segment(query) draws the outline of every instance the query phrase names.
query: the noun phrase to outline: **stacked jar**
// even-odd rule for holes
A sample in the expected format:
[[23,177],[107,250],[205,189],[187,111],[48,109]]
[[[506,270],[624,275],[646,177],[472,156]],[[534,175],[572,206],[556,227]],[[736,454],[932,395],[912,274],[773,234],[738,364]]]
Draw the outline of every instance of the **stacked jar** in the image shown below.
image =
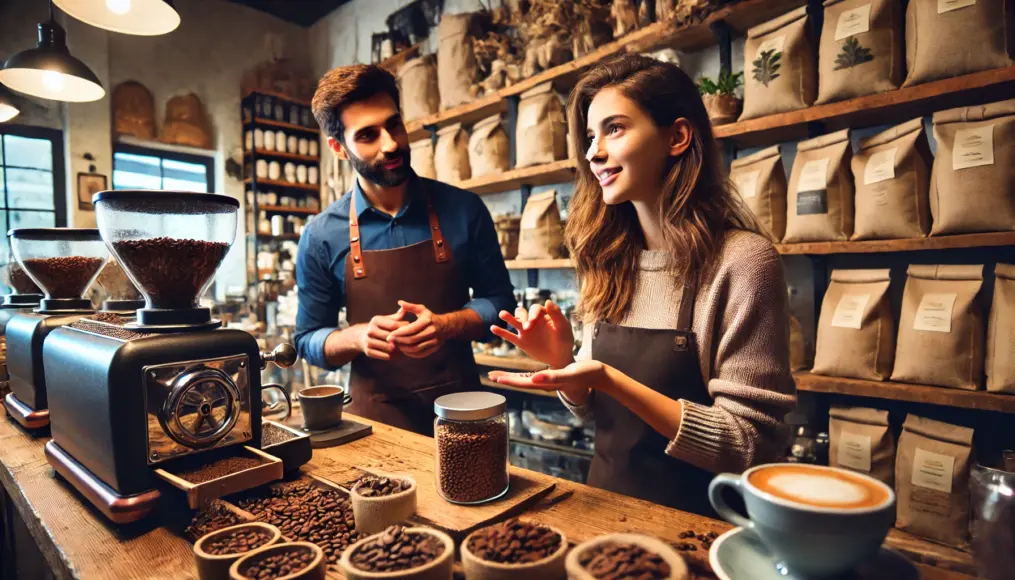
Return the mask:
[[477,504],[497,499],[507,493],[509,487],[508,460],[508,448],[509,442],[506,398],[500,394],[485,392],[465,392],[442,396],[435,400],[436,483],[438,491],[445,500],[459,504]]

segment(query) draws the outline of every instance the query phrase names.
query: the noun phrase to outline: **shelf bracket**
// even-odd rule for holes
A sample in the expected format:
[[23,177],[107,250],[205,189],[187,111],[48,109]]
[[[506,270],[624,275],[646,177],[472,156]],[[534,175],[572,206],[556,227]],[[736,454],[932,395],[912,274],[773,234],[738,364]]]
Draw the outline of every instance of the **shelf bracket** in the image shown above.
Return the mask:
[[427,125],[422,128],[430,133],[431,143],[435,149],[437,144],[438,138],[438,125]]
[[718,21],[711,24],[710,27],[717,41],[720,65],[719,72],[728,74],[732,72],[732,28],[724,21]]
[[[516,162],[516,132],[519,103],[520,99],[519,95],[512,95],[507,98],[507,112],[506,119],[507,125],[506,129],[509,137],[509,167],[515,168]],[[523,208],[525,201],[523,198]]]

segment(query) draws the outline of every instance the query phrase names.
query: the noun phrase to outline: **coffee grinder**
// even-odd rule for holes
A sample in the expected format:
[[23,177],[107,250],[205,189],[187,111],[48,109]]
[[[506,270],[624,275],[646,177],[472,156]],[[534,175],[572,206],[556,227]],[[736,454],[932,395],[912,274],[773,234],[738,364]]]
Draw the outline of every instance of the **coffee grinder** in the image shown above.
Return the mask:
[[108,252],[96,229],[46,228],[12,229],[8,235],[15,258],[23,270],[43,291],[44,297],[34,311],[18,313],[11,317],[6,327],[7,355],[10,392],[3,400],[8,414],[26,429],[40,429],[49,425],[47,382],[44,370],[43,349],[45,342],[54,330],[93,313],[91,302],[82,296],[96,277],[108,258]]
[[38,307],[40,301],[43,297],[39,288],[28,276],[14,258],[12,253],[8,248],[7,257],[7,262],[0,267],[0,281],[10,289],[11,293],[4,296],[0,308],[0,397],[5,397],[9,391],[8,383],[9,377],[7,368],[6,345],[6,326],[12,316],[20,312],[31,311]]
[[260,353],[255,337],[243,331],[223,328],[199,302],[235,238],[239,201],[224,195],[169,191],[115,191],[98,192],[93,198],[99,230],[106,245],[144,297],[146,306],[138,310],[136,318],[114,323],[99,315],[54,331],[45,343],[44,356],[48,381],[52,439],[44,447],[51,466],[112,521],[119,523],[134,522],[154,510],[166,485],[161,481],[182,464],[242,454],[261,445],[261,370],[270,361],[287,368],[296,362],[295,349],[283,344],[270,353]]

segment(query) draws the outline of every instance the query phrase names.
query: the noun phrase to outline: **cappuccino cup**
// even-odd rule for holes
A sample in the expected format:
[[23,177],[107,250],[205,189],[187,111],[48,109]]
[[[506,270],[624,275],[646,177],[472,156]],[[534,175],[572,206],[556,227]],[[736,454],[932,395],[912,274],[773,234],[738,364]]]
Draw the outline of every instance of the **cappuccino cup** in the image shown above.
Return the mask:
[[309,430],[323,430],[336,426],[342,422],[345,392],[344,387],[332,385],[324,385],[306,388],[298,392],[297,397],[302,408],[304,427]]
[[[784,572],[803,578],[824,578],[848,572],[864,560],[877,554],[895,518],[895,495],[891,487],[869,476],[837,468],[802,464],[767,464],[754,467],[739,475],[722,473],[714,478],[709,487],[709,499],[716,511],[727,521],[754,532],[775,557],[777,567],[785,568]],[[743,517],[729,506],[721,496],[724,488],[729,488],[743,497],[749,518]]]

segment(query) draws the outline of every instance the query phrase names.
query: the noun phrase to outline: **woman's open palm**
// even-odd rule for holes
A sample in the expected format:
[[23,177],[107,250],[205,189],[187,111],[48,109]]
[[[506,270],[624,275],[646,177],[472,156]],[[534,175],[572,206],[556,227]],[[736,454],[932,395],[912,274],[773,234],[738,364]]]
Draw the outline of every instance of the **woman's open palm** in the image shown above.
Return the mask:
[[519,318],[506,311],[501,311],[499,317],[516,329],[516,333],[496,326],[491,327],[492,333],[516,346],[530,357],[554,368],[562,368],[574,361],[573,354],[574,339],[571,325],[558,306],[548,299],[544,305],[533,305],[528,313],[518,312],[523,316]]

